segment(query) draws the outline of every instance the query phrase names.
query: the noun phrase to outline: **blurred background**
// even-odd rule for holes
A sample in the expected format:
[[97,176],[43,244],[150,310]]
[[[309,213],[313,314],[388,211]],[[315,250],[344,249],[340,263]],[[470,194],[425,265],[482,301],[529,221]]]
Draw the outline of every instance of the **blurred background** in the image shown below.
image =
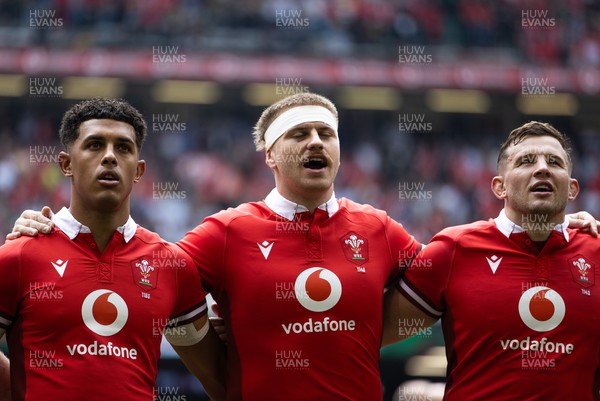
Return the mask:
[[[500,0],[251,0],[240,2],[228,0],[38,0],[0,0],[0,221],[5,234],[22,210],[49,205],[55,210],[69,203],[69,183],[57,169],[58,131],[62,114],[74,103],[93,96],[124,97],[145,115],[150,133],[141,154],[148,163],[147,174],[134,191],[132,214],[137,223],[160,233],[167,240],[176,241],[208,215],[243,202],[264,198],[274,184],[263,154],[255,152],[250,132],[264,107],[291,93],[313,91],[329,97],[339,108],[342,163],[335,187],[336,195],[384,209],[423,243],[443,227],[496,216],[503,205],[490,192],[499,145],[510,131],[528,120],[548,121],[571,137],[574,151],[574,173],[583,190],[568,210],[586,210],[600,217],[600,1]],[[411,399],[410,394],[441,394],[446,367],[439,326],[405,342],[383,349],[381,362],[385,399]],[[176,387],[191,399],[203,393],[167,350],[161,365],[158,388]]]

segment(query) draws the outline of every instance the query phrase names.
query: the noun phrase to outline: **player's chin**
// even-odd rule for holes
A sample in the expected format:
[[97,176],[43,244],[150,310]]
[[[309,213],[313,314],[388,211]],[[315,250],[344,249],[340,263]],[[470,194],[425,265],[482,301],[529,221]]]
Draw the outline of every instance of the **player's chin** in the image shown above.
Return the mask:
[[304,179],[302,183],[304,188],[308,190],[327,190],[333,185],[333,181],[328,177],[309,177],[311,178]]
[[566,202],[567,198],[566,193],[564,196],[555,192],[547,194],[541,196],[535,194],[530,198],[530,202],[535,204],[546,205],[554,205]]
[[94,204],[93,206],[96,210],[106,212],[114,212],[118,210],[123,204],[125,200],[125,197],[118,193],[105,192],[101,194],[94,199]]
[[567,205],[561,204],[556,202],[544,201],[539,201],[537,202],[531,202],[529,210],[531,214],[553,216],[559,212]]

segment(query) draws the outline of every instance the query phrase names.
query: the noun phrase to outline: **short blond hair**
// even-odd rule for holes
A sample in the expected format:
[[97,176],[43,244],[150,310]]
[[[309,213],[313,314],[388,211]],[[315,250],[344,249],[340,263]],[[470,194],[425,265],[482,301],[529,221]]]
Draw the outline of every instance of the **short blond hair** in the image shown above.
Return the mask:
[[334,104],[328,99],[323,96],[313,93],[297,93],[279,100],[264,110],[256,124],[252,133],[255,145],[257,151],[261,151],[265,149],[265,141],[264,137],[267,130],[276,117],[285,111],[293,107],[309,105],[312,106],[321,106],[326,108],[331,111],[335,118],[338,119],[338,113]]

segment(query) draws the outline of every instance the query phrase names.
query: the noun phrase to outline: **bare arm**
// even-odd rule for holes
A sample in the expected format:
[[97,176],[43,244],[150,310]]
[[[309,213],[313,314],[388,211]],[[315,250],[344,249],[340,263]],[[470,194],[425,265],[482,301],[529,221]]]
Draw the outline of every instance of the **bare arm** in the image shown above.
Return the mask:
[[[10,384],[10,364],[8,358],[0,351],[0,401],[11,401]],[[0,329],[0,339],[3,334]]]
[[50,232],[53,226],[53,222],[49,219],[54,215],[52,211],[48,206],[44,206],[40,212],[31,210],[24,211],[14,224],[12,232],[5,237],[8,240],[18,239],[21,235],[36,237],[40,232],[46,234]]
[[425,313],[402,295],[395,286],[386,293],[384,298],[382,347],[410,337],[411,336],[404,333],[410,330],[402,330],[410,327],[414,333],[414,328],[419,329],[424,329],[434,324],[438,320]]
[[[208,323],[208,331],[204,337],[196,344],[187,346],[171,344],[178,354],[190,372],[200,380],[210,398],[214,401],[226,401],[226,352],[224,344],[208,321],[208,316],[205,315],[193,323],[195,329],[199,331]],[[169,338],[170,343],[173,338]]]

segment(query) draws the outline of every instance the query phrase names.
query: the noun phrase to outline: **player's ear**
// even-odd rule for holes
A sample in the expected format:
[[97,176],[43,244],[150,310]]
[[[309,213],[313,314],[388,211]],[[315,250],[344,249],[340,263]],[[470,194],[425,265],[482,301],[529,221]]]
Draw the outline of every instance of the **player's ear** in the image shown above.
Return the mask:
[[580,190],[578,182],[576,179],[571,178],[569,183],[569,187],[568,200],[574,200],[577,196]]
[[70,154],[66,153],[65,151],[61,151],[59,154],[59,166],[64,176],[68,177],[72,176],[71,159]]
[[145,160],[138,160],[137,166],[136,169],[136,174],[134,178],[134,183],[138,183],[143,175],[144,175],[146,169],[146,165]]
[[265,154],[265,162],[269,168],[274,169],[276,166],[275,159],[273,153],[273,146],[272,148],[266,151]]
[[495,196],[499,199],[505,199],[506,197],[506,189],[504,183],[504,178],[501,176],[495,176],[492,180],[491,185],[491,189]]

